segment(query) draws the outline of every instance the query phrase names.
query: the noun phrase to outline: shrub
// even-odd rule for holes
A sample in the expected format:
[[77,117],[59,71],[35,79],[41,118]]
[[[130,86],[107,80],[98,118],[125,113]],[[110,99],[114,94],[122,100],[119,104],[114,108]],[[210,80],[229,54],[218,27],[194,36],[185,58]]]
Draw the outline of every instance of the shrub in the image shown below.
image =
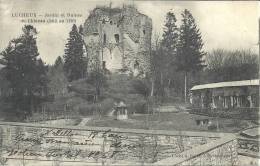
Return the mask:
[[212,124],[208,126],[208,130],[217,130],[217,125],[216,124]]
[[128,109],[129,109],[130,112],[139,113],[146,113],[147,107],[147,102],[143,100],[144,101],[141,101],[135,102],[130,105]]
[[149,87],[145,81],[146,80],[133,80],[132,83],[132,85],[136,92],[144,96],[148,96],[149,94]]
[[111,112],[112,107],[113,109],[114,104],[114,100],[111,98],[108,98],[104,99],[100,104],[100,108],[102,116],[103,115],[107,115],[110,110]]
[[92,115],[95,109],[94,105],[86,102],[87,103],[83,103],[79,105],[79,110],[78,110],[80,115],[85,116]]
[[102,102],[94,103],[90,103],[84,102],[86,103],[81,103],[79,106],[79,111],[80,115],[86,116],[89,115],[93,115],[95,113],[96,115],[96,113],[100,115],[105,115],[110,111],[114,104],[114,100],[111,98],[107,98],[101,101]]

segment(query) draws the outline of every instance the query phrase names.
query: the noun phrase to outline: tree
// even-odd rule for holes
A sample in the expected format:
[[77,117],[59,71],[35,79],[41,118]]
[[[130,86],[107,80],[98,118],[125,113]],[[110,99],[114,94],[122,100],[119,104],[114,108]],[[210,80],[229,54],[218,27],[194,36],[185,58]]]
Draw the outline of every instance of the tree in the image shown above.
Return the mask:
[[95,88],[95,93],[94,102],[98,102],[100,95],[101,97],[102,92],[102,88],[106,86],[106,78],[104,72],[104,71],[102,68],[101,70],[100,61],[96,58],[92,67],[92,69],[88,77],[88,80],[87,80],[89,84],[93,85]]
[[49,93],[55,96],[56,97],[64,96],[64,95],[67,91],[68,82],[63,69],[64,67],[64,63],[61,57],[59,56],[56,60],[54,65],[49,67],[48,76],[49,81],[48,86]]
[[172,56],[176,54],[178,38],[178,29],[176,24],[176,20],[177,21],[175,16],[174,13],[170,12],[168,12],[166,16],[166,22],[164,26],[164,32],[162,36],[161,45],[161,46],[164,50],[167,53],[164,55],[168,56]]
[[78,29],[79,33],[79,34],[83,35],[83,26],[81,24]]
[[64,67],[64,63],[62,58],[60,57],[62,56],[58,56],[56,60],[55,61],[54,66],[55,68]]
[[258,78],[259,67],[257,54],[252,53],[250,50],[239,50],[229,51],[222,49],[216,49],[211,52],[205,56],[205,61],[207,65],[204,72],[206,77],[207,82],[235,81],[240,80],[254,79]]
[[11,92],[12,92],[10,98],[7,99],[18,113],[31,114],[33,110],[35,110],[40,103],[43,102],[43,97],[46,96],[47,84],[47,78],[46,76],[47,68],[39,57],[36,41],[37,30],[31,25],[25,25],[22,29],[23,33],[20,37],[12,40],[9,44],[7,48],[1,53],[6,64],[4,68],[5,72],[5,76],[9,83],[10,83],[9,87]]
[[161,59],[160,56],[159,50],[160,46],[160,41],[159,37],[160,37],[158,33],[155,33],[153,37],[153,41],[151,45],[151,49],[150,54],[151,52],[150,59],[150,74],[151,90],[150,95],[152,98],[155,94],[156,88],[156,83],[158,78],[158,74],[160,70],[161,66],[159,65],[162,63],[159,63]]
[[193,73],[200,70],[204,67],[202,58],[205,54],[206,53],[202,50],[203,48],[203,42],[202,40],[200,31],[196,24],[195,20],[190,12],[189,12],[186,8],[182,14],[183,20],[182,18],[182,23],[180,27],[180,33],[178,45],[177,50],[177,58],[176,60],[177,70],[182,71],[184,72],[185,82],[185,90],[184,94],[185,98],[185,103],[186,101],[187,89],[187,77],[188,73],[193,72]]
[[160,67],[161,65],[160,81],[161,91],[164,91],[164,87],[167,86],[169,89],[171,82],[173,73],[175,69],[175,67],[174,69],[175,63],[178,39],[178,29],[176,23],[176,18],[173,12],[168,12],[166,16],[166,19],[164,27],[164,31],[160,45],[161,48],[157,49],[157,53],[160,53],[161,63]]
[[69,34],[68,42],[67,43],[65,47],[64,62],[64,68],[69,81],[78,80],[76,79],[84,78],[87,69],[86,68],[86,61],[84,60],[83,49],[83,40],[81,35],[78,31],[78,29],[76,25],[74,24],[70,33]]

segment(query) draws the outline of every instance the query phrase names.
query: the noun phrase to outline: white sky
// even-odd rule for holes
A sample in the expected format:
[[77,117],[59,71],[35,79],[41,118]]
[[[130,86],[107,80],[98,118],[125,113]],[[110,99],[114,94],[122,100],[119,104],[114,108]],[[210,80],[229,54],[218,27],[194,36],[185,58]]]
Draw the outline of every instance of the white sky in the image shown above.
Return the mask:
[[[140,12],[149,16],[153,21],[153,31],[162,34],[165,17],[166,13],[170,10],[174,12],[179,22],[181,19],[180,14],[184,9],[188,9],[193,15],[200,29],[204,43],[204,50],[207,51],[218,48],[222,48],[231,50],[236,49],[251,49],[253,52],[258,53],[258,49],[257,45],[258,41],[258,30],[259,6],[259,2],[255,1],[248,2],[236,1],[225,2],[221,1],[200,1],[202,2],[194,1],[112,1],[112,7],[122,6],[123,3],[130,4],[135,4],[137,8]],[[16,18],[11,16],[12,13],[37,12],[37,14],[54,13],[78,13],[83,15],[83,17],[77,19],[77,25],[83,24],[89,13],[97,5],[109,5],[110,1],[64,0],[40,0],[36,1],[32,0],[0,0],[0,51],[2,51],[7,45],[10,40],[22,34],[21,29],[23,25],[20,21],[21,18]],[[39,32],[37,40],[38,47],[41,58],[47,63],[53,63],[57,56],[62,56],[64,53],[64,46],[72,25],[68,23],[64,24],[50,24],[36,23],[34,25]]]

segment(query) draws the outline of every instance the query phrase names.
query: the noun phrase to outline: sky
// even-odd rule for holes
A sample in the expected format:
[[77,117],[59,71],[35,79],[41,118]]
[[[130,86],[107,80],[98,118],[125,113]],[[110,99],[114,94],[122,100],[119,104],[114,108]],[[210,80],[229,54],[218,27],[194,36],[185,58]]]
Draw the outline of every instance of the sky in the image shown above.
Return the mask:
[[[69,13],[81,15],[81,17],[76,17],[76,25],[82,25],[88,16],[90,11],[94,9],[98,5],[109,5],[111,1],[112,7],[122,7],[123,4],[134,4],[139,11],[152,19],[153,23],[153,34],[157,34],[162,35],[166,13],[171,10],[176,15],[179,25],[181,20],[181,12],[185,9],[190,10],[200,30],[204,44],[204,50],[210,52],[211,50],[221,48],[229,50],[242,49],[250,49],[253,53],[258,53],[258,21],[260,12],[259,7],[259,2],[255,1],[146,1],[106,0],[108,1],[100,0],[95,1],[87,0],[40,0],[36,1],[32,0],[0,0],[0,52],[4,50],[7,46],[9,41],[22,35],[22,28],[25,23],[21,22],[22,17],[14,17],[15,15],[23,13],[37,13],[37,19],[43,19],[45,14],[54,14]],[[68,35],[73,23],[33,23],[39,33],[37,36],[37,43],[40,56],[46,64],[53,64],[55,60],[58,56],[63,56],[64,52],[64,47],[67,41]],[[61,17],[57,17],[57,19],[61,19]]]

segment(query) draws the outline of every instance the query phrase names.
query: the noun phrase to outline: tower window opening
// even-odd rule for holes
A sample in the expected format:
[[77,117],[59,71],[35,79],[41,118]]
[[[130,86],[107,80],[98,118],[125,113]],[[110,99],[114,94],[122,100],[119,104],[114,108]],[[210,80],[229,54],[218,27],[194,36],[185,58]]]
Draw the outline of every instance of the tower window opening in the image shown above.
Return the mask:
[[143,34],[145,35],[145,30],[143,30]]
[[104,34],[103,37],[103,44],[106,44],[106,34]]
[[134,69],[137,69],[139,66],[139,64],[137,60],[136,60],[134,65]]
[[119,34],[115,34],[114,37],[115,35],[115,39],[116,43],[119,43]]
[[102,64],[103,69],[107,68],[106,67],[106,61],[103,61]]

